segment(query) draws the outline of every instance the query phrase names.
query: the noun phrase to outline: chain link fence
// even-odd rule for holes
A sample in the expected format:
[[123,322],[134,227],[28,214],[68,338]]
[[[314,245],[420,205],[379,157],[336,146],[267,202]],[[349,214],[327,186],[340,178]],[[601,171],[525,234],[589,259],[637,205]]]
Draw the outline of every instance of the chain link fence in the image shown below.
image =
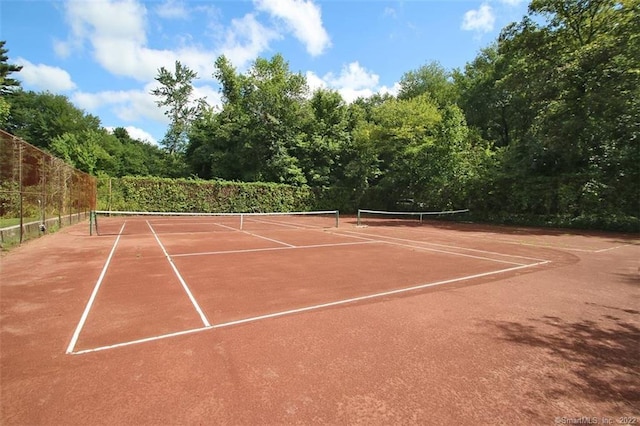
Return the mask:
[[96,207],[96,179],[91,176],[72,167],[61,160],[10,134],[0,130],[0,244],[3,248],[20,243],[28,239],[36,237],[64,226],[76,223],[89,217],[90,211]]

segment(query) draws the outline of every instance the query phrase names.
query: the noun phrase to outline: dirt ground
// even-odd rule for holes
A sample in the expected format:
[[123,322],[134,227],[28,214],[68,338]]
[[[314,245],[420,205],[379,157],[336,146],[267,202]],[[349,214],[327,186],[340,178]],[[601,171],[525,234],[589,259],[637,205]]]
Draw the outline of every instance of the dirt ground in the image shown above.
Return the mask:
[[[4,253],[0,259],[0,423],[4,425],[145,424],[446,424],[638,424],[640,420],[640,241],[638,236],[551,230],[447,224],[356,227],[352,220],[344,220],[339,229],[311,236],[310,232],[262,233],[254,251],[247,254],[246,235],[236,241],[233,254],[180,256],[188,246],[187,235],[159,236],[210,324],[204,326],[156,241],[150,235],[124,236],[115,250],[115,236],[89,237],[86,224],[74,225]],[[102,271],[107,271],[73,352],[67,349]],[[438,283],[395,293],[398,288]],[[105,262],[113,249],[113,264],[105,269]],[[268,238],[287,245],[272,248]],[[218,243],[225,247],[235,244],[222,238]],[[209,239],[207,250],[218,250]]]

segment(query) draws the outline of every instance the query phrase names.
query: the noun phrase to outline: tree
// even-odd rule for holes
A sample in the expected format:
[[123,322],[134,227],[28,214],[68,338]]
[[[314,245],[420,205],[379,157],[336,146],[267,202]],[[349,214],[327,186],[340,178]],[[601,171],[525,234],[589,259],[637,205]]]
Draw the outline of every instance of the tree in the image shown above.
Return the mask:
[[324,89],[319,89],[314,93],[309,101],[304,103],[311,110],[307,116],[308,121],[303,130],[305,134],[296,151],[296,155],[300,162],[300,166],[304,172],[308,184],[315,187],[327,187],[335,185],[344,179],[343,166],[344,154],[350,142],[351,138],[348,120],[346,103],[338,92]]
[[457,100],[456,88],[451,79],[451,73],[447,72],[438,62],[431,62],[414,71],[410,71],[404,74],[400,82],[400,89],[398,95],[398,99],[408,99],[425,94],[431,96],[438,104],[442,106],[450,104],[455,104]]
[[238,74],[225,57],[217,58],[215,75],[219,79],[223,96],[223,108],[219,114],[205,114],[195,122],[191,134],[190,145],[187,150],[190,163],[203,172],[217,177],[247,181],[261,181],[287,183],[299,185],[307,182],[296,155],[304,138],[303,125],[308,120],[304,117],[309,112],[303,106],[307,90],[306,79],[300,74],[291,73],[287,63],[280,54],[269,60],[258,58],[245,75]]
[[533,0],[529,8],[529,13],[521,22],[510,25],[502,31],[495,51],[483,51],[456,81],[462,89],[461,100],[470,123],[480,127],[483,136],[504,147],[499,183],[503,188],[497,192],[507,197],[504,208],[539,214],[564,214],[576,216],[588,214],[619,213],[636,215],[640,208],[637,182],[640,178],[637,165],[640,160],[637,148],[640,76],[636,60],[640,55],[639,42],[639,3],[635,0]]
[[104,170],[104,164],[99,168],[99,162],[106,162],[112,160],[111,157],[101,145],[101,139],[108,136],[103,132],[92,130],[87,130],[79,134],[65,133],[54,138],[50,144],[50,148],[53,153],[75,167],[87,173],[95,175],[98,170]]
[[87,130],[97,130],[101,128],[100,120],[95,116],[88,114],[74,106],[67,97],[46,92],[38,92],[18,90],[8,97],[11,107],[6,124],[6,130],[36,146],[47,149],[54,138],[65,133],[72,133],[77,134]]
[[126,129],[120,127],[114,129],[112,137],[105,140],[103,145],[108,153],[117,160],[117,174],[108,173],[113,176],[152,176],[169,177],[184,176],[184,164],[173,156],[169,154],[164,150],[153,144],[134,139],[128,133]]
[[369,127],[368,132],[372,144],[376,147],[380,170],[380,176],[378,184],[385,192],[390,203],[399,198],[419,198],[427,203],[430,208],[438,209],[460,204],[465,196],[460,191],[464,186],[462,180],[467,173],[463,159],[465,154],[470,151],[468,132],[462,111],[454,105],[442,107],[426,93],[409,99],[390,100],[375,108],[373,115],[373,126]]
[[6,41],[0,39],[0,96],[4,96],[11,93],[15,90],[20,87],[20,83],[17,79],[9,78],[10,74],[21,71],[23,67],[7,63],[8,57],[7,55],[8,51],[5,47]]
[[192,122],[205,106],[203,99],[192,99],[193,89],[192,81],[198,77],[196,73],[176,60],[174,73],[161,66],[155,79],[160,83],[161,87],[152,90],[151,93],[161,99],[156,102],[159,107],[168,107],[165,113],[171,120],[168,131],[161,143],[171,154],[182,154],[186,149],[188,140],[187,136]]
[[10,109],[10,102],[4,98],[15,90],[20,87],[20,81],[8,77],[11,73],[18,72],[22,69],[22,66],[18,66],[8,63],[8,55],[7,57],[8,50],[4,48],[6,42],[0,39],[0,128],[5,128]]
[[505,59],[498,51],[497,43],[481,50],[474,60],[466,65],[463,72],[457,71],[453,73],[453,78],[459,94],[458,105],[463,109],[468,126],[478,129],[482,138],[492,142],[495,147],[504,147],[509,145],[513,137],[512,128],[516,127],[514,122],[512,102],[510,93],[499,86],[500,81],[504,77]]

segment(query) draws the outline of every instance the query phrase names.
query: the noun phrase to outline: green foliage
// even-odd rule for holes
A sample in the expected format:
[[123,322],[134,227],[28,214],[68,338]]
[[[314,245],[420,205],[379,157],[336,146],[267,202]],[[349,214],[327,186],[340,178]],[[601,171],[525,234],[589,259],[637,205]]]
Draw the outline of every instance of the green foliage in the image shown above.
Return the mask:
[[46,92],[39,93],[31,91],[18,90],[7,97],[11,107],[6,124],[6,130],[11,133],[38,147],[47,149],[54,139],[66,133],[77,134],[90,130],[98,131],[101,127],[98,117],[87,114],[77,108],[64,95],[56,95]]
[[[180,157],[171,155],[154,145],[132,139],[124,128],[116,129],[112,135],[101,126],[97,117],[86,114],[71,103],[65,96],[34,92],[17,91],[8,96],[0,98],[0,125],[3,118],[2,114],[6,113],[5,126],[10,132],[45,150],[50,151],[82,170],[95,175],[99,171],[113,176],[136,175],[149,175],[177,177],[187,175],[186,166]],[[5,101],[10,108],[4,108]]]
[[300,74],[293,74],[280,54],[269,60],[258,58],[246,75],[238,74],[224,57],[217,58],[215,76],[220,79],[224,101],[223,110],[218,114],[205,114],[196,121],[190,136],[190,145],[186,151],[192,155],[189,160],[194,170],[204,172],[204,177],[215,177],[232,180],[276,182],[303,185],[307,180],[296,155],[303,141],[302,128],[308,117],[308,110],[302,106],[307,90],[305,78]]
[[554,218],[559,220],[545,219],[548,223],[572,226],[604,226],[610,229],[619,228],[615,223],[629,224],[628,217],[638,217],[640,213],[640,177],[638,140],[640,135],[640,76],[637,59],[640,55],[639,2],[602,0],[586,2],[575,0],[534,0],[530,5],[528,17],[504,29],[496,46],[484,51],[455,78],[461,94],[461,103],[469,123],[477,128],[481,135],[500,149],[491,173],[484,178],[485,184],[473,188],[486,215],[508,214],[521,220],[523,216]]
[[8,51],[5,47],[6,41],[0,39],[0,96],[4,96],[10,94],[15,90],[20,87],[20,83],[17,79],[9,78],[10,74],[21,71],[23,66],[18,66],[8,63],[8,57],[7,55]]
[[99,140],[103,135],[101,132],[93,131],[86,131],[77,136],[71,133],[66,133],[61,136],[54,138],[49,147],[54,154],[63,159],[69,164],[76,168],[90,174],[96,174],[98,162],[108,162],[111,158],[107,152],[103,149]]
[[436,101],[438,105],[443,106],[456,103],[458,96],[455,85],[451,82],[451,73],[447,72],[438,62],[431,62],[414,71],[410,71],[404,74],[400,82],[400,89],[398,95],[398,99],[407,99],[426,94]]
[[532,0],[527,17],[504,28],[497,42],[482,50],[464,69],[450,72],[434,61],[403,75],[398,96],[376,95],[347,104],[338,92],[322,89],[310,94],[304,75],[292,72],[281,54],[268,59],[258,58],[246,72],[240,74],[223,55],[216,60],[214,76],[220,82],[223,106],[215,111],[192,99],[194,72],[177,62],[173,73],[161,67],[157,79],[162,86],[153,92],[172,120],[163,144],[166,151],[131,139],[124,129],[116,129],[112,135],[104,131],[96,118],[74,108],[65,97],[19,91],[0,99],[0,121],[12,132],[45,149],[53,151],[84,170],[103,176],[147,175],[177,177],[194,176],[215,181],[125,178],[113,181],[107,203],[110,209],[185,211],[261,211],[331,209],[353,212],[359,207],[394,209],[399,198],[414,198],[430,210],[469,207],[476,218],[510,223],[637,230],[640,213],[640,148],[640,67],[640,3],[636,0]]
[[156,211],[167,212],[271,212],[305,210],[310,210],[313,205],[312,193],[308,187],[300,187],[271,183],[245,183],[222,181],[208,181],[196,179],[177,179],[142,177],[125,177],[118,179],[104,177],[99,179],[98,192],[98,208],[112,210]]
[[6,126],[7,119],[9,115],[10,110],[10,106],[9,102],[2,97],[0,97],[0,128],[5,128]]
[[204,107],[204,101],[200,99],[192,99],[193,88],[192,81],[198,77],[196,73],[176,60],[174,73],[161,66],[155,79],[162,85],[150,92],[161,99],[156,102],[159,107],[167,107],[165,113],[171,120],[168,130],[161,143],[170,154],[183,154],[186,148],[188,132],[193,121]]

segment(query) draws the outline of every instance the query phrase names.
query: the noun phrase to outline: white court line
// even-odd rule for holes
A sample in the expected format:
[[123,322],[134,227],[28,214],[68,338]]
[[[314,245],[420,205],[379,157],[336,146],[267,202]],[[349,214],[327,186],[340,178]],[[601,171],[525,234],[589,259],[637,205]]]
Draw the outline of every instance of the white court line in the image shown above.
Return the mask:
[[194,307],[200,316],[203,323],[205,327],[211,326],[209,322],[202,310],[195,299],[189,288],[179,272],[172,259],[169,255],[150,223],[146,221],[154,236],[161,248],[164,253],[166,258],[169,262],[173,270],[184,289],[192,303]]
[[621,245],[603,249],[595,250],[594,253],[600,253],[608,251],[614,250],[625,247],[629,246],[631,244],[623,244],[625,245]]
[[114,254],[119,241],[126,224],[126,221],[122,226],[119,232],[102,270],[97,281],[87,304],[79,322],[74,332],[71,340],[66,351],[68,354],[73,352],[81,331],[84,326],[90,310],[94,302],[100,287],[102,283],[111,260]]
[[207,330],[226,327],[279,317],[331,307],[367,300],[414,291],[472,279],[484,277],[523,269],[542,265],[550,262],[548,261],[542,261],[534,264],[522,265],[504,269],[471,275],[398,289],[351,298],[289,310],[232,321],[199,328],[126,342],[75,352],[72,354],[81,354],[106,350],[154,341],[182,335],[191,334]]
[[297,247],[291,244],[274,239],[263,236],[247,231],[241,231],[249,235],[259,238],[276,243],[286,246],[290,248],[294,248]]
[[242,229],[234,228],[231,227],[226,225],[218,224],[219,226],[244,233],[248,235],[252,236],[266,240],[292,248],[296,246],[284,242],[258,235]]
[[70,354],[75,355],[83,354],[117,348],[159,340],[165,339],[182,335],[185,335],[211,329],[211,326],[203,327],[176,332],[163,335],[155,336],[121,343],[89,349],[78,351]]
[[[443,250],[426,247],[420,245],[416,245],[415,243],[421,243],[414,240],[403,240],[414,243],[414,244],[405,244],[397,242],[364,237],[360,235],[352,237],[371,241],[373,241],[385,244],[396,245],[401,247],[405,247],[434,252],[448,254],[455,256],[466,257],[482,260],[486,260],[498,263],[502,263],[521,266],[527,266],[528,264],[497,259],[482,256],[478,256],[467,254]],[[504,254],[489,252],[484,253],[502,256],[509,256]],[[539,262],[547,262],[546,260],[538,259]],[[350,236],[338,232],[339,235]],[[349,233],[355,233],[351,231],[342,231]],[[382,239],[387,237],[381,236]],[[375,237],[379,237],[378,235],[374,235]],[[396,239],[391,237],[389,238]]]
[[303,229],[325,229],[320,227],[312,225],[306,224],[293,224],[280,221],[268,220],[249,219],[250,222],[257,223],[261,223],[281,226],[300,230]]
[[[537,262],[546,261],[546,259],[536,258],[524,256],[507,254],[498,252],[476,249],[464,247],[433,243],[426,241],[406,239],[375,234],[364,234],[378,238],[386,238],[386,239],[402,241],[417,244],[422,244],[434,246],[450,248],[454,249],[474,252],[487,254],[513,258],[518,258]],[[338,232],[338,234],[343,235],[340,233],[344,232],[358,235],[360,238],[369,239],[365,237],[361,237],[362,233],[358,233],[353,231],[345,231],[347,230]],[[348,237],[352,235],[344,235]],[[513,264],[519,264],[518,262]]]
[[374,240],[369,241],[340,243],[334,243],[320,244],[301,246],[279,247],[274,247],[251,249],[225,250],[221,251],[198,252],[192,253],[175,254],[171,257],[185,257],[190,256],[213,255],[228,254],[245,253],[269,251],[292,250],[314,248],[333,247],[342,246],[357,245],[382,243]]
[[[545,244],[514,239],[498,238],[492,238],[493,240],[501,243],[534,247],[540,247],[555,250],[563,250],[587,253],[599,253],[624,247],[630,244],[626,244],[603,249],[587,249],[570,246],[566,246],[550,243]],[[486,239],[488,236],[464,235],[460,238],[475,239]],[[492,235],[496,236],[504,234],[489,233]]]
[[228,229],[232,231],[237,231],[241,230],[239,228],[235,228],[231,226],[226,225],[218,223],[213,224],[215,225],[226,229]]
[[620,245],[602,249],[588,249],[578,248],[570,246],[566,246],[555,244],[555,245],[550,243],[546,244],[535,243],[531,243],[523,241],[518,241],[502,239],[495,239],[502,243],[546,248],[556,250],[562,250],[579,252],[588,253],[600,253],[621,248],[628,246],[629,244]]

